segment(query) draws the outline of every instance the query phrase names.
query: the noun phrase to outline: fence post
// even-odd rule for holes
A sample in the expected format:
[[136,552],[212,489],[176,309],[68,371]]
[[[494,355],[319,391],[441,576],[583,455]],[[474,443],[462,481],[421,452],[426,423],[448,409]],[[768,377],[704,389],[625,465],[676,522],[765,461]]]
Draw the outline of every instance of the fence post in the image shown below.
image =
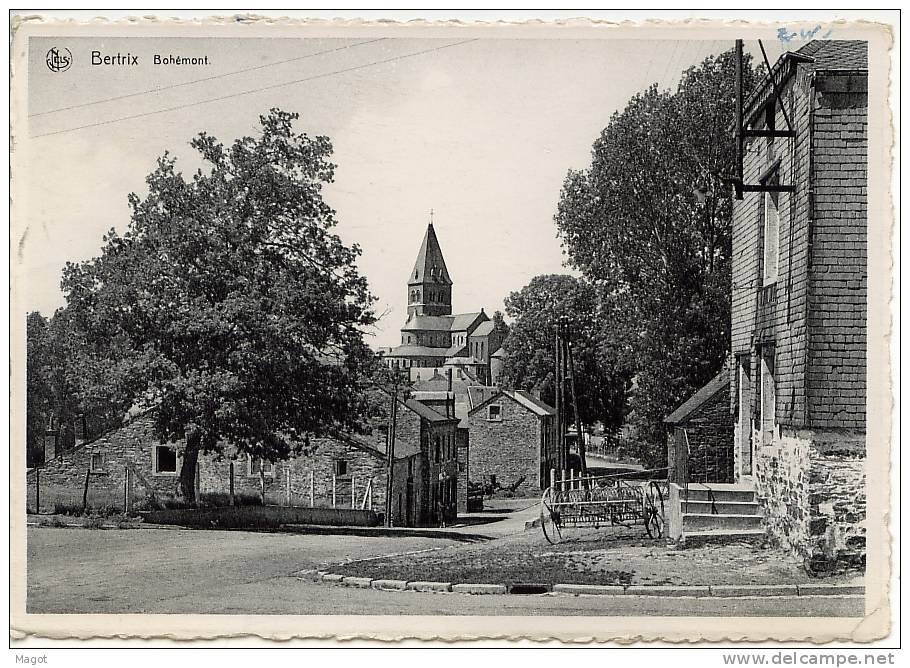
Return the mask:
[[565,491],[566,487],[566,470],[562,468],[561,472],[560,483],[560,489],[561,491]]
[[369,493],[368,502],[368,506],[369,510],[373,510],[373,496],[372,479],[371,477],[368,485]]
[[84,514],[87,508],[87,503],[91,468],[89,467],[86,471],[83,494],[82,509]]
[[336,506],[336,474],[333,473],[332,478],[332,507],[335,508]]
[[124,466],[124,489],[123,508],[124,514],[127,514],[129,510],[128,506],[129,494],[129,470],[128,466]]
[[556,469],[554,468],[550,468],[549,486],[555,490],[556,482]]
[[289,465],[285,467],[286,473],[286,504],[289,508],[291,505],[291,484],[290,467]]
[[36,514],[40,514],[40,467],[36,466],[35,469],[35,480],[36,492],[35,499],[36,497],[35,512]]
[[312,469],[310,472],[310,476],[309,495],[310,507],[314,507],[314,472]]
[[233,506],[235,505],[234,472],[234,461],[230,459],[229,466],[229,485],[230,505]]
[[351,509],[356,509],[356,478],[352,473],[351,480]]

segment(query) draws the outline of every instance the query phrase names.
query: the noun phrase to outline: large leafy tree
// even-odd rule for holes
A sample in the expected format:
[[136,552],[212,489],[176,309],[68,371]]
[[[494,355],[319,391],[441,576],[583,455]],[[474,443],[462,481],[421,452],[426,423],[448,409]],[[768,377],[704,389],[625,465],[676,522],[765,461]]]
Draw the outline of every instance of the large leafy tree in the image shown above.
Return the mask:
[[506,356],[503,372],[503,385],[540,392],[542,399],[552,404],[555,400],[555,355],[557,327],[561,316],[568,318],[569,335],[572,343],[580,417],[585,424],[600,422],[608,429],[618,427],[622,420],[629,376],[621,350],[604,332],[603,323],[612,320],[603,310],[608,301],[599,299],[596,289],[584,280],[567,275],[542,275],[533,278],[527,286],[509,295],[505,301],[506,313],[513,319],[509,335],[504,344]]
[[[734,55],[728,51],[686,71],[675,95],[653,86],[632,98],[624,110],[616,112],[593,146],[591,168],[567,174],[555,219],[571,263],[607,294],[625,296],[625,336],[634,354],[637,390],[632,400],[636,420],[647,445],[642,455],[649,464],[660,464],[666,456],[662,418],[721,369],[728,343],[730,312],[731,224],[731,192],[722,179],[733,172],[733,142],[728,129],[734,110]],[[749,61],[744,64],[745,88],[750,90],[753,74]]]
[[321,196],[322,185],[333,181],[332,147],[328,138],[295,132],[296,114],[273,110],[261,120],[261,134],[225,145],[204,132],[191,141],[204,166],[187,179],[178,169],[174,158],[165,153],[147,179],[148,196],[130,195],[131,221],[125,234],[107,233],[100,258],[65,267],[63,284],[68,310],[89,349],[110,346],[119,351],[103,385],[115,388],[124,402],[143,400],[157,404],[157,428],[161,439],[185,440],[178,491],[187,502],[195,502],[195,468],[200,453],[222,453],[226,445],[257,458],[276,461],[299,451],[310,436],[358,426],[364,380],[372,370],[372,355],[363,340],[364,328],[375,322],[367,283],[354,266],[360,248],[345,246],[333,232],[334,212]]

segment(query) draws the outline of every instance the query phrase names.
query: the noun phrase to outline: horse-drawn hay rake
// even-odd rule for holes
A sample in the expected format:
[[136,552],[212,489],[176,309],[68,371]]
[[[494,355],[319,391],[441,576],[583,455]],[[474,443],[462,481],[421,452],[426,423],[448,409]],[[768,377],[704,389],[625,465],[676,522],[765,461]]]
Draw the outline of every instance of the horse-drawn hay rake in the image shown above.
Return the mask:
[[667,469],[656,469],[649,471],[639,471],[614,475],[578,477],[572,475],[559,479],[552,475],[553,484],[545,491],[541,500],[540,523],[545,539],[554,544],[562,541],[567,530],[571,529],[642,525],[650,538],[662,538],[665,515],[665,499],[668,494],[668,480],[642,479],[629,480],[624,478],[663,471]]

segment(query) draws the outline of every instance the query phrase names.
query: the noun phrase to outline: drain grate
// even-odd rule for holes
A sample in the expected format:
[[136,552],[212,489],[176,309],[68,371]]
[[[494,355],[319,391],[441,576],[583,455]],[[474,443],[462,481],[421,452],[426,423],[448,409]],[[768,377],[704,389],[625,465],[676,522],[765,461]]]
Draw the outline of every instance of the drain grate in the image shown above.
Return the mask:
[[533,583],[515,583],[510,586],[509,591],[510,594],[528,595],[542,594],[550,592],[551,586],[547,584]]

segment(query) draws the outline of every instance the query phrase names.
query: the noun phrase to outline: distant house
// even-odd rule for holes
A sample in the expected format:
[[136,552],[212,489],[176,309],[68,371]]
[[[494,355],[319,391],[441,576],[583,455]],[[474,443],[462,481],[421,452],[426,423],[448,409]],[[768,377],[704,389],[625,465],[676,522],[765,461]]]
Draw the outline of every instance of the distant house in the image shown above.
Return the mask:
[[472,395],[472,405],[467,418],[471,441],[469,456],[472,480],[483,481],[494,475],[499,485],[510,486],[522,480],[519,489],[528,492],[543,489],[548,485],[550,468],[556,465],[556,435],[555,410],[526,391],[495,388],[470,388],[468,393]]
[[[387,415],[376,418],[370,434],[341,434],[332,438],[311,439],[308,452],[283,462],[263,462],[229,450],[220,458],[209,456],[200,457],[197,468],[197,494],[259,495],[264,490],[266,503],[344,507],[368,507],[384,513],[387,481],[387,449],[389,422]],[[177,495],[178,476],[182,463],[183,442],[161,443],[154,435],[155,408],[134,417],[126,424],[48,460],[39,472],[42,507],[53,507],[54,501],[79,503],[87,486],[89,506],[111,505],[122,508],[127,488],[133,504],[152,498],[160,502]],[[394,526],[434,526],[455,520],[457,489],[456,434],[457,418],[444,416],[413,398],[398,402],[391,511]],[[34,502],[35,470],[28,472],[29,502]]]

